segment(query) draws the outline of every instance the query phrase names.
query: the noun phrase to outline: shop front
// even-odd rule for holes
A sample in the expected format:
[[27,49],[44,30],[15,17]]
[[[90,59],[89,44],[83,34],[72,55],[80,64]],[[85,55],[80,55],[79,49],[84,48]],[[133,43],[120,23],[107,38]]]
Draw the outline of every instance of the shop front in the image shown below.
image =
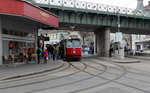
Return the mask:
[[4,57],[8,57],[7,58],[11,55],[12,57],[12,55],[21,61],[25,60],[24,59],[24,56],[28,57],[34,54],[36,54],[35,53],[37,46],[37,38],[38,30],[41,29],[48,29],[57,28],[58,26],[58,17],[28,2],[21,0],[1,0],[0,7],[0,65],[4,64],[3,63]]

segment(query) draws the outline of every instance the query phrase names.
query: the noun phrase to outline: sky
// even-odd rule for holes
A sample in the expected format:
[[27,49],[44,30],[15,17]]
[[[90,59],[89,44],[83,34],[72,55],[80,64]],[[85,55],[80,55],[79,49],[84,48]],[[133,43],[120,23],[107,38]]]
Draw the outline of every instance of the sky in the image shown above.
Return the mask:
[[[137,5],[137,0],[78,0],[80,1],[84,1],[97,3],[101,4],[110,5],[124,7],[131,8],[135,9]],[[143,0],[144,7],[146,5],[148,5],[148,1],[150,0]]]

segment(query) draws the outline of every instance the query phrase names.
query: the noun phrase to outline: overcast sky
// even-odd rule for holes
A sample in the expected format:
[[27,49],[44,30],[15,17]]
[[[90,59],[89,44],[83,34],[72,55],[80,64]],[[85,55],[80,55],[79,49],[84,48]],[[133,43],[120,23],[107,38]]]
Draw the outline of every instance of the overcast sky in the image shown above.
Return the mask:
[[[80,0],[78,1],[83,1],[92,2],[96,3],[109,5],[118,6],[130,8],[134,8],[135,9],[137,5],[137,0]],[[144,4],[145,5],[143,6],[148,5],[148,1],[150,0],[143,0]]]

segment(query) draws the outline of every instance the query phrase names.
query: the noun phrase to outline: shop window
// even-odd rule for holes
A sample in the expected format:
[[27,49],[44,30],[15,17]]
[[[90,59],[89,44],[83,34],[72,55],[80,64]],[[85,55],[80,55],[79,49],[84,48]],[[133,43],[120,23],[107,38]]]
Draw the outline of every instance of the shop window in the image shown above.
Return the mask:
[[27,37],[28,35],[29,34],[25,32],[24,31],[23,36]]
[[18,31],[14,31],[14,35],[17,36],[18,36]]
[[22,32],[18,32],[18,36],[24,36],[24,33]]
[[9,35],[14,35],[14,30],[9,30]]
[[8,30],[4,28],[2,30],[2,34],[8,34]]

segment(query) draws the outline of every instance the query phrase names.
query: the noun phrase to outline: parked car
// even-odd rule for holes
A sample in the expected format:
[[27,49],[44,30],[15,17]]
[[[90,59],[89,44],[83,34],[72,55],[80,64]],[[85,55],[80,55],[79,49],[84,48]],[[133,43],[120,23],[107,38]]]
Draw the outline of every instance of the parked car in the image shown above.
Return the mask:
[[84,52],[89,52],[89,47],[85,47],[81,50]]

